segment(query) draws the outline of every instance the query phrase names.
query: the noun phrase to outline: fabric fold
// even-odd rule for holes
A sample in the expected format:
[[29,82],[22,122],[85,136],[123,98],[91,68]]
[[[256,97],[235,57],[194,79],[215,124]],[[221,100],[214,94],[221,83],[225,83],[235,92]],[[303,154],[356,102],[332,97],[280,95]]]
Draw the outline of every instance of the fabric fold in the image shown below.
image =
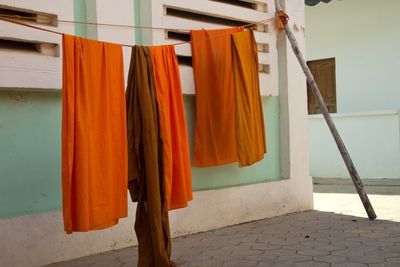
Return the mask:
[[132,48],[131,60],[126,93],[127,123],[129,174],[129,189],[133,200],[137,202],[135,229],[139,245],[139,252],[138,267],[161,267],[174,266],[174,262],[170,261],[171,249],[169,222],[162,165],[162,142],[160,134],[158,110],[152,61],[147,47],[136,46]]
[[243,31],[243,28],[239,28],[235,28],[216,30],[194,30],[190,32],[191,38],[192,53],[196,98],[196,114],[194,144],[194,165],[200,167],[215,166],[234,162],[238,161],[235,131],[234,106],[234,92],[232,70],[231,33]]
[[192,200],[192,184],[189,149],[185,115],[182,92],[178,63],[174,48],[174,46],[167,45],[165,46],[153,46],[148,48],[152,61],[156,92],[160,118],[160,130],[163,147],[163,167],[168,210],[183,208],[188,205],[188,201]]
[[67,35],[63,35],[63,80],[62,103],[62,182],[64,227],[66,232],[95,230],[105,228],[116,224],[119,218],[127,217],[127,155],[126,126],[122,47],[119,45],[101,42]]
[[232,34],[232,58],[233,80],[235,91],[235,123],[237,146],[237,150],[239,166],[248,166],[263,159],[267,150],[266,143],[264,120],[260,92],[258,62],[258,54],[257,45],[255,40],[253,31],[246,31],[238,33]]

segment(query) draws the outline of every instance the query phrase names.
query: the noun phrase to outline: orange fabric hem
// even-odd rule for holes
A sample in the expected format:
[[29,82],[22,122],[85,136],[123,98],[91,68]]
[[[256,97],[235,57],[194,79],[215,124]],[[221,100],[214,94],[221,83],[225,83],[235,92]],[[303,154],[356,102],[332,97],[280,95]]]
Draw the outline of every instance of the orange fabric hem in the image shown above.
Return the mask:
[[[118,224],[119,220],[120,219],[116,219],[109,222],[104,223],[99,225],[93,226],[89,229],[78,229],[66,230],[64,231],[68,234],[72,234],[74,232],[88,232],[94,230],[100,230],[108,228],[117,224]],[[123,217],[118,217],[121,218],[125,218]],[[125,217],[127,217],[126,215]]]
[[233,159],[229,159],[217,161],[204,162],[199,162],[195,160],[194,162],[194,166],[199,167],[214,167],[223,165],[228,164],[234,163],[238,162],[238,158],[236,157]]
[[239,162],[239,166],[240,168],[245,167],[251,166],[252,165],[263,160],[264,158],[264,154],[260,155],[259,157],[255,158],[252,160],[251,161]]

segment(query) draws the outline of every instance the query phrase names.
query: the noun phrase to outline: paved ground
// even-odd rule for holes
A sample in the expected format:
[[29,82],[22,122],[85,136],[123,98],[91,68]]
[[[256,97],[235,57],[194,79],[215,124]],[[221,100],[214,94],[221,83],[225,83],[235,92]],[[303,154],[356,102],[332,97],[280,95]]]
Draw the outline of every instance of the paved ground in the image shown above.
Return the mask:
[[[379,219],[371,222],[366,217],[357,195],[353,194],[319,193],[314,193],[315,211],[296,213],[258,221],[174,239],[173,244],[173,258],[179,266],[210,267],[227,266],[231,267],[264,266],[299,266],[310,267],[319,266],[324,267],[367,266],[371,267],[386,266],[400,266],[400,191],[396,194],[378,195],[369,195]],[[53,267],[102,267],[119,266],[123,267],[136,266],[137,256],[137,248],[128,248],[70,261],[49,265]]]

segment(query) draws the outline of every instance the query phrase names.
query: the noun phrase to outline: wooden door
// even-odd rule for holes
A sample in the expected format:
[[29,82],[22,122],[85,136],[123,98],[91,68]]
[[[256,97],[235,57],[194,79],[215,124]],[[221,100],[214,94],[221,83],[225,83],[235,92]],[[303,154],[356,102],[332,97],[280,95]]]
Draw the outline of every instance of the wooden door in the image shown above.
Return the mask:
[[[323,59],[319,60],[309,61],[307,63],[312,73],[319,88],[323,98],[327,106],[330,113],[336,113],[336,88],[335,65],[335,58],[331,58],[327,59]],[[309,85],[307,83],[308,109],[308,114],[317,114],[321,113],[320,106],[318,102],[312,93]]]

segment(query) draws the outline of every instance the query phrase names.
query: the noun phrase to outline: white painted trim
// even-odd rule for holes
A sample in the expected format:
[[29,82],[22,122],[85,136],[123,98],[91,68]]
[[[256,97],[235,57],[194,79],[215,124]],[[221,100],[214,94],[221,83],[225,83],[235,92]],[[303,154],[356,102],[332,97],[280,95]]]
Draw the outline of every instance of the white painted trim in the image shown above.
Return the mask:
[[[209,15],[221,18],[232,19],[240,21],[254,22],[268,19],[274,17],[274,11],[269,8],[267,12],[258,11],[229,4],[204,0],[150,0],[152,1],[141,2],[141,8],[148,13],[142,12],[141,24],[145,26],[161,27],[177,29],[215,29],[226,28],[228,26],[212,22],[207,22],[199,21],[194,19],[169,16],[164,13],[164,7],[172,7],[179,10],[190,11],[199,14]],[[278,96],[279,92],[278,87],[278,72],[277,49],[276,45],[277,35],[273,21],[267,23],[268,33],[262,32],[255,32],[256,41],[261,44],[268,44],[269,48],[268,53],[260,52],[259,57],[260,64],[268,64],[270,67],[270,73],[260,72],[260,91],[262,96]],[[143,45],[158,45],[175,43],[180,41],[173,39],[167,39],[164,31],[154,31],[142,30],[143,34]],[[181,75],[183,94],[195,94],[193,77],[193,73],[189,73],[192,69],[185,66],[181,66]],[[191,56],[191,49],[190,44],[176,46],[176,55]],[[257,1],[249,0],[249,2],[258,2],[267,3],[268,6],[273,6],[273,0],[267,0]]]
[[[0,49],[0,88],[30,88],[36,90],[61,89],[62,84],[61,65],[61,56],[47,56],[38,52],[24,51],[18,51],[10,49]],[[19,0],[3,0],[1,3],[2,6],[39,13],[44,13],[57,15],[59,19],[69,20],[73,20],[73,3],[69,0],[60,0],[56,2],[49,0],[33,0],[29,1]],[[42,31],[3,21],[0,21],[0,37],[7,39],[31,42],[44,42],[57,44],[60,55],[62,50],[61,44],[62,40],[61,36],[56,34]],[[39,24],[40,27],[71,34],[74,32],[74,25],[70,23],[59,23],[58,26],[48,26]]]
[[[0,252],[1,266],[33,267],[80,257],[120,248],[127,247],[137,244],[134,228],[135,205],[131,203],[129,209],[129,217],[121,220],[119,224],[109,229],[85,233],[74,233],[70,235],[65,234],[63,230],[62,212],[50,212],[0,220]],[[288,213],[312,209],[312,193],[304,181],[312,179],[308,177],[293,177],[287,180],[248,185],[222,189],[194,192],[194,199],[187,208],[170,212],[171,233],[174,237],[223,227],[246,222],[280,215]]]
[[[331,117],[335,118],[339,118],[358,117],[372,117],[379,116],[377,117],[384,116],[389,116],[398,115],[400,114],[400,110],[397,110],[393,109],[391,110],[381,110],[377,111],[357,112],[337,113],[331,113]],[[323,115],[321,114],[315,114],[311,115],[308,115],[308,118],[312,120],[317,119],[323,119]]]
[[[308,120],[306,86],[306,79],[295,56],[291,46],[284,32],[281,32],[278,37],[279,78],[280,112],[280,140],[281,162],[281,177],[303,177],[309,174],[308,128]],[[301,30],[294,31],[300,49],[305,55],[305,48],[304,25],[305,21],[304,0],[286,0],[282,1],[283,7],[290,16],[289,25],[293,28]],[[307,187],[312,188],[312,181],[307,179]]]
[[[121,0],[117,1],[101,0],[86,0],[87,6],[88,4],[87,11],[88,20],[92,22],[128,25],[134,25],[135,22],[134,17],[134,0]],[[131,45],[135,45],[135,32],[134,28],[114,27],[97,26],[88,31],[89,36],[100,41],[108,42]],[[124,70],[125,87],[126,85],[128,76],[132,47],[123,47]]]

